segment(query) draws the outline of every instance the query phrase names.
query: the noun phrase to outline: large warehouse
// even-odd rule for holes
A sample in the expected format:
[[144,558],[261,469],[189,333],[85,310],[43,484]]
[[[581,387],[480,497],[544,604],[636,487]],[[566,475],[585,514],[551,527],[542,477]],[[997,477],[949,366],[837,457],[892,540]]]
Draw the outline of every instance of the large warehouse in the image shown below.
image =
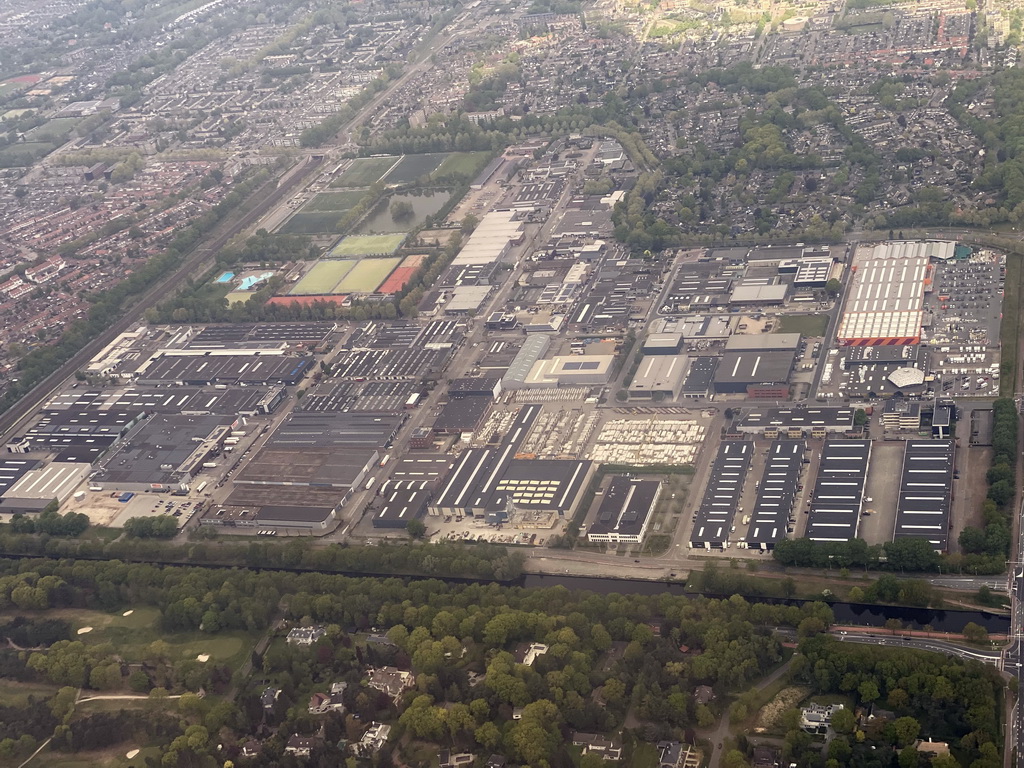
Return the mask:
[[920,342],[923,313],[924,295],[930,283],[930,258],[942,259],[947,251],[951,252],[955,244],[951,242],[920,242],[896,241],[858,248],[853,264],[854,274],[848,290],[843,313],[837,334],[837,341],[843,345],[861,346],[915,344]]
[[661,482],[657,480],[646,480],[625,476],[618,476],[613,479],[604,495],[597,513],[597,519],[592,525],[587,535],[590,542],[613,542],[642,543],[660,494]]
[[822,449],[806,527],[805,538],[817,541],[849,541],[857,536],[862,509],[864,488],[868,471],[871,446],[871,440],[840,440],[828,440]]
[[748,352],[727,352],[722,356],[714,378],[714,391],[719,394],[735,394],[744,393],[751,395],[769,392],[770,399],[786,399],[789,394],[789,381],[794,359],[792,352],[788,351]]
[[948,547],[949,522],[954,462],[954,440],[910,440],[905,443],[902,475],[893,538],[924,538],[939,552],[945,552]]
[[643,357],[628,389],[630,398],[653,398],[659,395],[673,400],[680,394],[688,369],[688,358],[684,355],[655,355]]

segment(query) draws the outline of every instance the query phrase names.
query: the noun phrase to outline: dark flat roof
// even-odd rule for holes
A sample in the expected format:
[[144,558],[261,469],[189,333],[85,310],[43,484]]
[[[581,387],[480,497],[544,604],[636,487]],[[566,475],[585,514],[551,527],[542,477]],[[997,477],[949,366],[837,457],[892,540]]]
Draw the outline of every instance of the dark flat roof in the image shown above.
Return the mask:
[[145,371],[138,376],[139,382],[181,382],[194,385],[243,383],[250,384],[296,384],[316,361],[311,357],[298,357],[279,355],[204,355],[165,355],[154,360]]
[[764,469],[751,514],[751,520],[747,535],[747,543],[771,546],[776,542],[786,537],[788,518],[794,509],[794,503],[801,474],[806,446],[804,440],[779,440],[772,443],[769,449]]
[[735,513],[738,508],[746,475],[749,469],[754,449],[754,443],[749,441],[722,441],[711,468],[708,480],[691,535],[691,545],[701,546],[708,542],[713,546],[721,546],[728,542]]
[[530,404],[521,408],[508,432],[497,446],[492,448],[471,448],[461,454],[446,481],[441,487],[436,498],[435,506],[460,509],[471,508],[484,509],[499,481],[504,475],[541,410],[541,405]]
[[774,351],[752,352],[727,352],[722,355],[714,379],[716,385],[729,384],[765,384],[788,383],[793,364],[794,354],[790,351]]
[[954,462],[954,440],[910,440],[905,443],[902,474],[894,530],[894,538],[923,538],[929,541],[937,551],[944,552],[948,547],[949,521]]
[[656,480],[644,480],[622,476],[613,478],[605,493],[598,511],[596,520],[589,530],[589,534],[606,534],[615,532],[622,536],[637,536],[643,531],[647,519],[653,511],[660,488],[660,482]]
[[691,357],[690,367],[683,383],[682,392],[705,392],[710,389],[718,364],[719,358],[708,356]]
[[477,429],[492,403],[494,398],[490,395],[483,396],[477,395],[454,398],[443,406],[433,425],[433,429],[438,432],[442,431],[449,432],[464,431],[471,432]]
[[773,427],[784,429],[788,428],[811,429],[815,428],[838,429],[848,429],[852,427],[856,409],[840,407],[797,407],[767,407],[745,412],[738,424],[738,428],[743,431],[759,431]]
[[821,453],[805,535],[809,539],[821,541],[847,541],[856,537],[859,526],[864,487],[870,458],[871,442],[867,440],[830,440],[825,443]]
[[10,488],[25,474],[29,471],[39,466],[41,462],[30,459],[0,459],[0,496]]

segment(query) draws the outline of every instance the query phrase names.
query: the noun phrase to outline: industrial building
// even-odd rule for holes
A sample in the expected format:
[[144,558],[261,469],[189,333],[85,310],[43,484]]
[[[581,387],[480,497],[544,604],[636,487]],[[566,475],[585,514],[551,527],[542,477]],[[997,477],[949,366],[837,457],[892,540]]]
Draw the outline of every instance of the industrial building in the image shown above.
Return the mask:
[[645,356],[664,355],[677,355],[682,351],[684,342],[682,333],[652,333],[645,340],[643,344],[642,351]]
[[708,356],[691,357],[689,368],[683,383],[681,393],[684,398],[695,399],[706,399],[711,397],[714,380],[720,358]]
[[367,473],[378,461],[383,450],[389,446],[406,418],[405,414],[394,414],[295,412],[286,419],[235,478],[235,484],[276,485],[291,485],[350,490],[361,483]]
[[808,434],[813,437],[824,437],[826,433],[842,433],[850,431],[854,427],[855,409],[842,407],[796,407],[772,407],[760,408],[744,412],[742,416],[733,426],[734,431],[752,434],[761,434],[771,439],[795,431]]
[[868,471],[871,448],[871,440],[828,440],[822,449],[805,534],[806,538],[817,541],[846,541],[856,538],[862,511],[864,485]]
[[785,538],[795,511],[794,506],[803,469],[806,444],[803,440],[776,440],[770,447],[762,477],[756,495],[746,539],[746,547],[771,551],[777,542]]
[[44,466],[35,466],[21,472],[17,470],[12,474],[8,468],[7,481],[13,480],[13,474],[20,474],[0,496],[0,512],[28,514],[40,512],[54,500],[62,503],[69,498],[76,488],[87,479],[90,469],[89,464],[77,463],[52,462]]
[[612,480],[605,492],[597,513],[596,519],[586,534],[590,542],[628,543],[638,544],[643,542],[661,491],[661,482],[657,480],[647,480],[624,476],[616,476]]
[[801,337],[800,333],[780,333],[776,334],[745,334],[733,335],[725,342],[725,352],[777,352],[788,351],[794,354],[800,345]]
[[54,452],[56,461],[92,463],[107,451],[126,433],[143,419],[146,414],[141,410],[104,410],[92,408],[44,411],[39,418],[24,434],[8,443],[7,448],[10,453],[44,452]]
[[714,378],[714,391],[718,394],[735,394],[744,393],[751,397],[757,397],[771,399],[787,399],[789,395],[789,382],[795,355],[790,351],[751,351],[749,352],[727,352],[721,356]]
[[893,538],[924,538],[940,553],[947,551],[952,495],[955,444],[953,440],[909,440],[905,444],[900,487]]
[[168,351],[155,357],[139,370],[137,380],[140,384],[173,384],[198,386],[243,384],[248,385],[296,385],[314,364],[314,358],[308,356],[298,357],[261,353],[239,354],[186,354]]
[[469,396],[451,400],[442,407],[432,426],[433,432],[437,434],[459,434],[476,432],[492,405],[492,400],[490,396]]
[[375,529],[404,529],[410,521],[424,517],[430,497],[431,484],[427,481],[394,480],[384,484],[370,504],[369,509],[372,515],[372,524]]
[[212,459],[219,451],[230,434],[233,417],[213,415],[156,414],[128,433],[115,451],[99,462],[95,480],[118,490],[134,492],[188,490],[193,478],[203,470],[205,465],[217,465]]
[[688,358],[684,355],[656,355],[643,358],[628,388],[630,398],[648,398],[663,397],[674,400],[681,393],[688,369]]
[[601,385],[608,382],[615,359],[615,355],[568,355],[539,360],[535,362],[524,382],[525,388],[543,388],[563,386],[588,386]]
[[744,482],[752,460],[755,443],[748,441],[723,441],[719,446],[718,452],[710,470],[709,477],[700,506],[695,514],[695,519],[689,547],[711,549],[724,549],[728,547],[730,535],[734,529],[734,517],[739,508]]
[[923,316],[924,295],[931,282],[930,257],[941,258],[944,251],[952,251],[954,243],[936,243],[896,241],[858,248],[853,263],[854,274],[849,286],[837,335],[838,344],[857,346],[916,344],[920,341]]
[[522,389],[534,366],[548,350],[552,339],[548,334],[530,334],[525,340],[513,359],[501,381],[503,390],[516,389]]

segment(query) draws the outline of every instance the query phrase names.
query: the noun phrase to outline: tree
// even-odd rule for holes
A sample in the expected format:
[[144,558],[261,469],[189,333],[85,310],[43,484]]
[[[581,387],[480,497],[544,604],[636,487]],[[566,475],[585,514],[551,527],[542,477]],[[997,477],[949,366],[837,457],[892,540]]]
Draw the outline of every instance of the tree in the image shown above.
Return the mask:
[[426,534],[426,527],[422,520],[416,519],[412,519],[407,523],[406,528],[410,536],[415,539],[420,539]]
[[839,294],[841,287],[840,281],[836,278],[831,278],[826,284],[825,289],[830,297],[835,297]]
[[970,622],[963,628],[962,633],[965,639],[973,643],[980,644],[989,642],[989,636],[987,630],[973,622]]
[[867,680],[858,685],[858,693],[862,701],[866,703],[870,703],[878,699],[880,694],[876,683],[871,680]]
[[831,722],[833,728],[836,732],[845,734],[853,732],[857,722],[855,714],[849,709],[844,708],[833,713]]
[[743,753],[735,748],[725,753],[721,765],[725,768],[749,768],[749,763]]
[[896,742],[899,746],[906,746],[912,744],[918,736],[920,732],[920,724],[914,717],[904,716],[896,719],[893,723],[893,729]]

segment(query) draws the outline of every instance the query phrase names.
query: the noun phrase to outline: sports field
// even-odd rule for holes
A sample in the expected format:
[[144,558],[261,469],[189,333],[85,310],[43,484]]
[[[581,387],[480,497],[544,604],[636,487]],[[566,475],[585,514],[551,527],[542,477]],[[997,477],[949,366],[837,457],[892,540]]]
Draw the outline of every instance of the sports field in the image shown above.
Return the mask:
[[292,287],[288,294],[294,296],[326,294],[336,293],[335,287],[353,268],[358,263],[354,261],[321,261],[314,265],[307,274]]
[[450,153],[425,153],[427,154],[404,155],[387,175],[384,180],[387,184],[405,184],[413,182],[424,176],[428,176],[437,170],[448,157]]
[[450,153],[442,163],[432,174],[435,179],[451,175],[458,175],[470,180],[477,176],[486,164],[492,153],[480,151],[481,152],[460,152]]
[[400,158],[396,156],[387,156],[383,157],[359,158],[331,185],[335,187],[365,187],[374,183],[383,177]]
[[361,257],[392,254],[401,246],[405,239],[406,234],[387,234],[385,235],[354,235],[346,237],[333,248],[329,254],[329,258]]
[[341,230],[338,225],[344,213],[340,211],[329,211],[307,212],[301,211],[296,213],[277,231],[281,234],[320,234],[324,233],[335,234],[340,234]]
[[356,190],[348,190],[344,191],[319,193],[315,196],[301,209],[303,213],[322,212],[329,211],[343,213],[354,207],[364,197],[366,193]]
[[52,119],[43,124],[32,129],[26,134],[26,138],[31,141],[63,141],[68,134],[83,120],[81,118],[73,117],[65,117]]
[[333,293],[341,294],[355,292],[371,292],[376,290],[386,279],[402,259],[395,257],[391,258],[369,259],[362,259],[337,285]]

